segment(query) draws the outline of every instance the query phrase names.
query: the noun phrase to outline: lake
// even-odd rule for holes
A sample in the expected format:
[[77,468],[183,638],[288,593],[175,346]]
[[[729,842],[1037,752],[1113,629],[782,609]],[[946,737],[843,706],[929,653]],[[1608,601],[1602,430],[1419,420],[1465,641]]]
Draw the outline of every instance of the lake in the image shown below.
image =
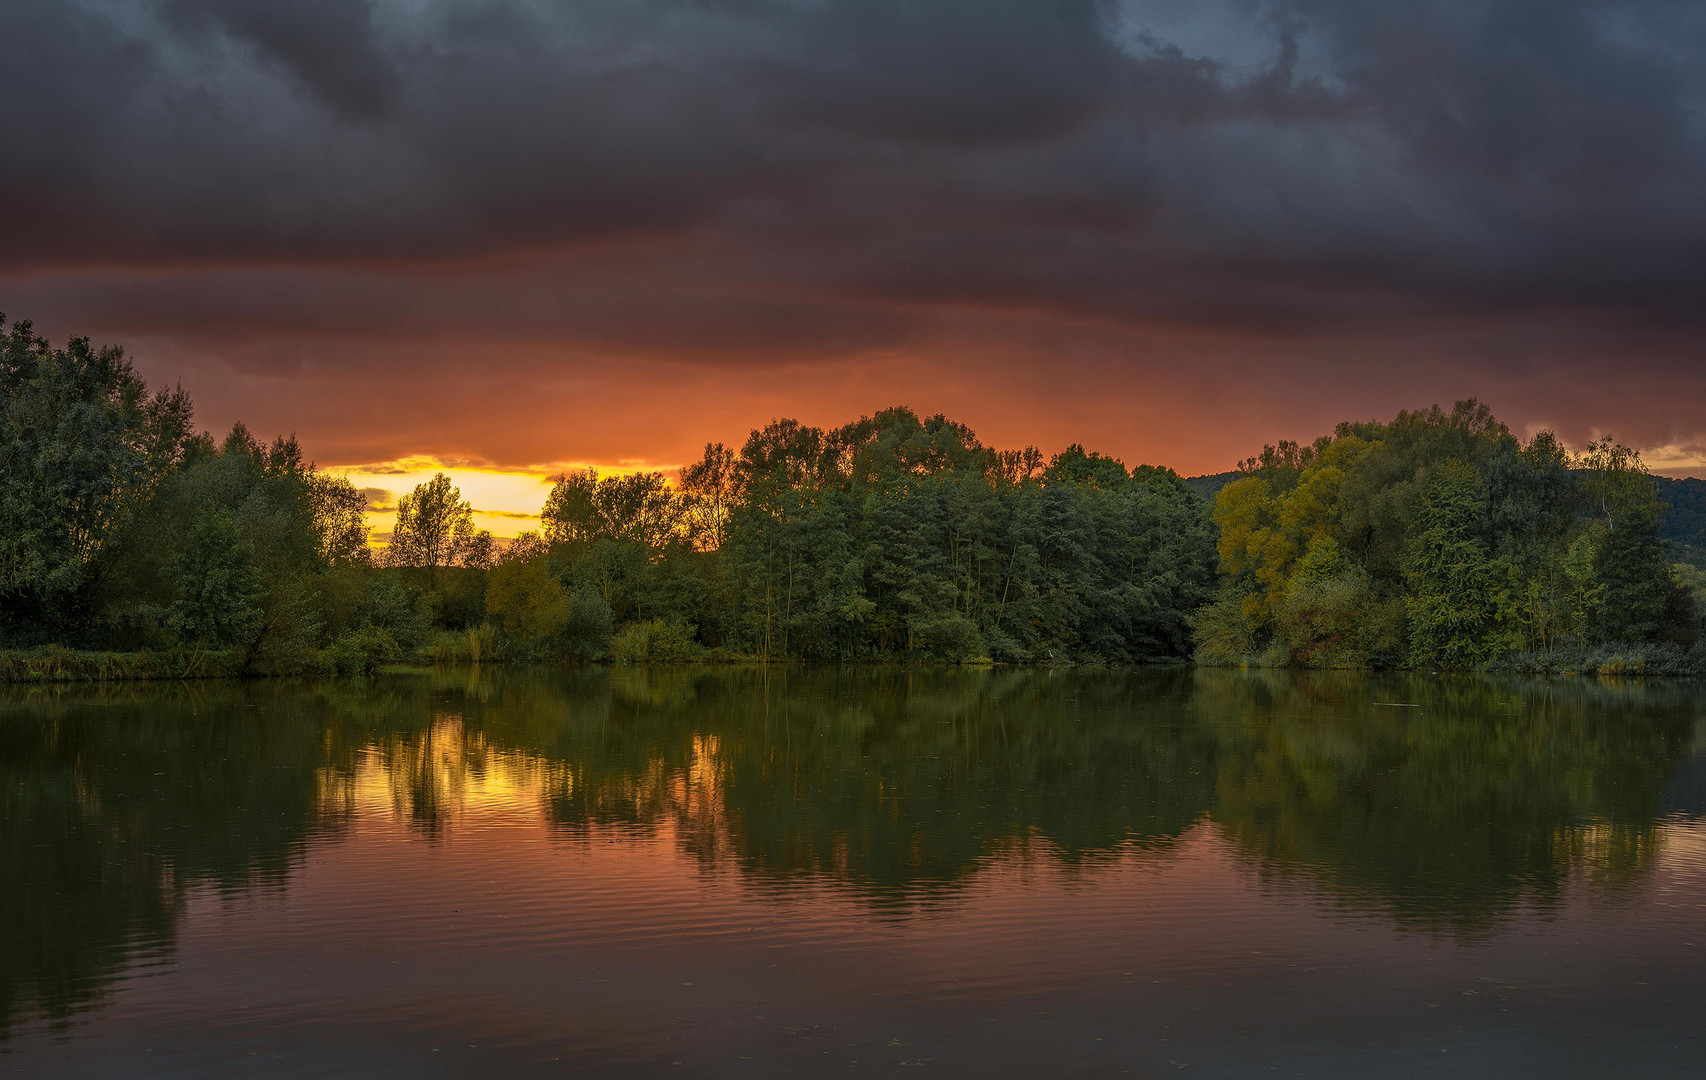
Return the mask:
[[45,1077],[853,1076],[902,1068],[934,1076],[1608,1077],[1706,1073],[1706,688],[1686,682],[1539,682],[1179,669],[1126,671],[777,668],[445,671],[360,681],[0,689],[0,1073]]

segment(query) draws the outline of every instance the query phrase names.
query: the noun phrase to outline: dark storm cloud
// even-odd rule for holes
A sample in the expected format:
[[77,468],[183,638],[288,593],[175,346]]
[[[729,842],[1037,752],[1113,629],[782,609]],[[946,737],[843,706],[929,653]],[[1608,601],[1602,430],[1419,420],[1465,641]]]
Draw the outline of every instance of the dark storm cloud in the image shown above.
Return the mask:
[[[425,316],[477,330],[504,312],[541,334],[586,330],[587,340],[689,341],[760,326],[743,347],[791,349],[817,325],[838,341],[904,340],[912,323],[895,308],[983,304],[1087,319],[1229,327],[1264,335],[1558,309],[1635,330],[1699,327],[1706,267],[1706,16],[1698,3],[1498,0],[1393,4],[1343,0],[582,0],[12,0],[0,44],[0,261],[18,281],[50,269],[63,276],[25,291],[70,308],[113,300],[108,277],[77,278],[83,267],[238,267],[364,267],[368,282],[346,301],[310,302],[345,280],[267,293],[262,277],[203,290],[142,275],[119,290],[153,319],[205,325],[364,321],[379,334]],[[550,249],[559,261],[514,298],[500,268],[460,311],[424,267]],[[598,273],[614,249],[630,262],[614,279]]]
[[258,58],[277,64],[341,118],[375,117],[386,110],[396,79],[387,51],[378,38],[373,20],[373,4],[367,0],[291,0],[282,4],[273,0],[166,0],[160,11],[166,25],[205,49],[207,34],[224,33],[235,42],[252,47]]

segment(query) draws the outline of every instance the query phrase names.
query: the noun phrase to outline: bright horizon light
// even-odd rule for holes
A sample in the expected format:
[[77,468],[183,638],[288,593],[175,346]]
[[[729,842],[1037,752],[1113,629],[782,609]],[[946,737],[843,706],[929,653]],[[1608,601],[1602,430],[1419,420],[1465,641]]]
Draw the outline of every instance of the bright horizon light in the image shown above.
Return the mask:
[[615,463],[576,462],[505,469],[444,462],[428,456],[412,456],[398,461],[325,467],[327,473],[344,477],[368,496],[367,522],[372,530],[371,543],[387,544],[395,522],[397,501],[442,471],[472,506],[475,526],[489,530],[496,539],[507,540],[541,527],[540,513],[557,476],[567,471],[592,467],[602,476],[659,471],[672,479],[680,466],[627,461]]

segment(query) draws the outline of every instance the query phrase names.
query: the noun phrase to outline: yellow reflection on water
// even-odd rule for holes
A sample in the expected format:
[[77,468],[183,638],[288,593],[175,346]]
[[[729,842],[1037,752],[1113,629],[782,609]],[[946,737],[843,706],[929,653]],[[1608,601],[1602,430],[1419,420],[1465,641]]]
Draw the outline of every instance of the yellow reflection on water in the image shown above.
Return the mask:
[[390,735],[362,749],[352,769],[324,765],[317,771],[316,784],[322,817],[334,820],[390,820],[437,839],[458,822],[472,820],[522,819],[571,826],[578,824],[620,824],[670,827],[690,849],[707,856],[726,846],[726,813],[719,737],[711,733],[694,737],[686,764],[676,765],[654,758],[628,777],[588,776],[583,765],[493,744],[484,733],[469,728],[461,716],[445,712],[420,731]]

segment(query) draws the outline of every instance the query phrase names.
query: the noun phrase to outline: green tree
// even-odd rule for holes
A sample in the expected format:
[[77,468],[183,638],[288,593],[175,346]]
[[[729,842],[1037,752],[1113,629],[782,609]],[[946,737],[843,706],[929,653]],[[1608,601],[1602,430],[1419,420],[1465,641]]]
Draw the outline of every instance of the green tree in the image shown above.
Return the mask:
[[1674,608],[1680,587],[1673,579],[1663,543],[1658,534],[1659,508],[1655,500],[1630,500],[1607,531],[1597,554],[1595,571],[1602,592],[1598,606],[1598,633],[1602,640],[1639,642],[1657,639],[1672,627],[1667,626],[1667,613]]
[[486,613],[510,639],[525,645],[536,644],[560,632],[573,614],[570,597],[549,571],[543,560],[502,562],[490,572],[486,592]]
[[150,395],[119,347],[94,349],[86,338],[74,338],[61,350],[33,334],[31,323],[20,321],[0,338],[0,609],[10,626],[0,625],[0,633],[43,634],[56,626],[62,634],[81,622],[82,605],[109,548],[160,481],[194,452],[193,409],[182,389],[160,390]]
[[1496,653],[1494,588],[1496,580],[1487,548],[1481,537],[1484,490],[1477,469],[1456,461],[1447,461],[1427,486],[1416,518],[1404,568],[1410,591],[1406,599],[1409,617],[1411,664],[1456,669],[1468,669]]
[[686,503],[668,484],[660,472],[600,477],[595,469],[589,468],[563,473],[557,479],[541,513],[546,538],[551,544],[585,542],[607,539],[637,543],[656,553],[687,540]]
[[583,586],[573,591],[569,596],[568,615],[561,630],[572,654],[591,661],[601,659],[608,654],[615,625],[613,612],[609,604],[597,591]]
[[445,473],[437,473],[432,479],[417,486],[412,493],[399,498],[396,523],[385,555],[388,565],[436,568],[489,561],[492,549],[489,536],[474,526],[471,507]]
[[251,644],[262,629],[265,617],[262,604],[266,591],[252,546],[245,541],[228,517],[216,512],[200,520],[190,534],[187,545],[172,564],[179,594],[172,614],[172,626],[184,639],[217,646],[245,646]]
[[370,530],[366,520],[367,501],[363,493],[355,489],[348,478],[314,474],[308,480],[316,538],[316,549],[320,559],[329,565],[365,564],[372,560],[368,544]]
[[1692,618],[1684,589],[1673,580],[1665,544],[1658,533],[1664,508],[1654,482],[1637,451],[1617,443],[1608,435],[1590,444],[1577,462],[1589,511],[1602,528],[1597,544],[1594,568],[1600,590],[1594,630],[1601,640],[1638,642],[1690,633]]

